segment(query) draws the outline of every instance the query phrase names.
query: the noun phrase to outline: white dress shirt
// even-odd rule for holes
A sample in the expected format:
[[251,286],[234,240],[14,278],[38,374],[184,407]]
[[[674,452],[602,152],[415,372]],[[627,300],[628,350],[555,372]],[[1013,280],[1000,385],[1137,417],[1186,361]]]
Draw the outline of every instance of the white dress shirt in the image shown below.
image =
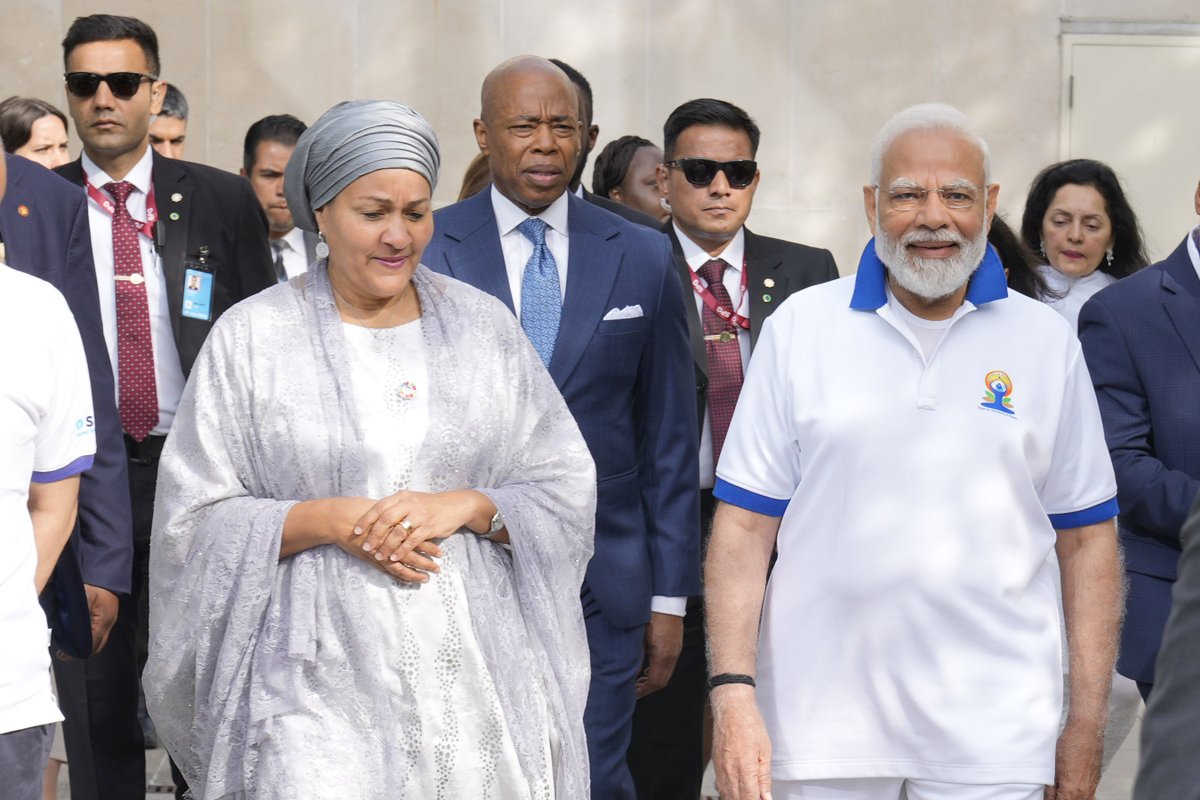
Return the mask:
[[[170,300],[161,258],[151,240],[139,231],[138,238],[148,302],[159,412],[159,423],[151,430],[151,435],[165,435],[169,431],[185,385],[185,380],[176,345],[169,310]],[[114,387],[119,405],[119,377],[114,256],[112,234],[112,217],[89,195],[88,214],[103,330],[114,375]],[[147,197],[152,185],[152,151],[147,147],[145,154],[123,179],[136,187],[126,201],[126,207],[133,219],[141,224],[147,220]],[[81,160],[88,183],[107,195],[102,187],[113,180],[84,153]],[[160,205],[163,198],[155,198]]]
[[271,240],[272,250],[274,256],[274,248],[279,247],[282,255],[284,268],[287,279],[291,279],[307,271],[309,264],[303,230],[295,226],[281,238]]
[[[490,190],[494,215],[496,219],[505,266],[516,315],[520,318],[521,288],[526,264],[533,253],[533,245],[516,227],[532,217],[499,192],[493,184]],[[557,264],[559,277],[560,291],[565,299],[569,247],[568,234],[568,196],[566,191],[538,214],[537,218],[546,223],[546,244]],[[685,616],[687,597],[669,597],[653,596],[650,609],[655,612]]]
[[1187,247],[1189,256],[1193,265],[1200,277],[1200,225],[1196,225],[1187,238]]
[[[728,265],[723,274],[722,282],[730,296],[736,313],[748,319],[750,314],[749,291],[743,292],[741,283],[743,270],[745,266],[745,249],[744,228],[739,230],[718,256],[713,256],[691,240],[673,223],[674,230],[689,268],[695,272],[714,257],[724,260]],[[713,489],[715,478],[715,470],[710,413],[705,407],[699,450],[699,485],[701,489]],[[750,358],[750,331],[739,327],[737,333],[744,374]],[[703,317],[703,300],[693,289],[692,296],[699,314]]]

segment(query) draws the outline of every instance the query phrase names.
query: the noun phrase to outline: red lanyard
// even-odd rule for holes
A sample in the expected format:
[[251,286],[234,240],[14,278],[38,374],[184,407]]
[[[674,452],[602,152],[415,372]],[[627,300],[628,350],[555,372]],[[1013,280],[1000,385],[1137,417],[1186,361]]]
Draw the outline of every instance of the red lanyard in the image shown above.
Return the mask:
[[[701,299],[706,306],[721,318],[743,329],[750,329],[750,320],[731,309],[727,309],[720,304],[708,287],[704,284],[695,271],[689,267],[692,278],[692,286],[695,292]],[[745,259],[743,261],[740,283],[740,295],[734,308],[740,307],[741,303],[745,297],[748,281]]]
[[[148,238],[151,242],[155,242],[155,224],[158,218],[158,212],[153,184],[151,186],[146,202],[146,211],[147,221],[143,223],[133,220],[135,227],[140,233]],[[85,173],[85,184],[89,197],[93,200],[111,217],[115,214],[115,206],[111,199],[89,182]]]

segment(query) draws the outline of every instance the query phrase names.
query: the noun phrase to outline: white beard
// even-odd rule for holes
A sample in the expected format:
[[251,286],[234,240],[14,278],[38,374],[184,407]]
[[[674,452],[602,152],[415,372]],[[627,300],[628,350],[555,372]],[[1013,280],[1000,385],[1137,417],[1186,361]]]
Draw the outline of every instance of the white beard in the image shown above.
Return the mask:
[[[954,232],[918,230],[906,234],[899,239],[893,239],[887,235],[877,216],[875,247],[876,254],[900,286],[926,300],[936,300],[949,296],[965,285],[982,261],[987,244],[987,231],[984,227],[975,239],[969,240]],[[932,259],[912,255],[907,245],[922,242],[942,242],[958,244],[958,254],[950,258]]]

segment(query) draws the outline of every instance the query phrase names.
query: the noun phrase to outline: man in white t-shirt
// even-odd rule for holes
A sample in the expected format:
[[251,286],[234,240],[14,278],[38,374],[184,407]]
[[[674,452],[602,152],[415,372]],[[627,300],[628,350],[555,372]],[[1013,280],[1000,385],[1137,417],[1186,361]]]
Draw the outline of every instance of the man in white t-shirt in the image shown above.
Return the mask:
[[[80,473],[90,467],[95,449],[90,385],[81,338],[63,297],[49,284],[0,264],[0,610],[0,629],[3,633],[4,655],[0,660],[0,775],[3,779],[3,796],[15,800],[34,800],[42,796],[42,775],[49,755],[54,722],[62,720],[50,687],[49,629],[38,599],[74,526]],[[4,160],[0,158],[0,198],[5,182]]]
[[[1115,533],[1116,489],[1093,391],[1077,340],[1061,317],[1039,303],[1007,292],[1003,267],[985,240],[999,189],[988,181],[988,150],[961,113],[945,105],[922,105],[898,113],[879,133],[864,201],[874,240],[864,251],[856,275],[793,294],[765,323],[720,460],[714,494],[721,500],[707,557],[706,582],[715,726],[714,754],[722,800],[806,798],[849,800],[1072,800],[1092,797],[1098,780],[1102,738],[1122,595]],[[1057,735],[1062,703],[1061,648],[1051,552],[1058,554],[1070,652],[1071,706],[1065,729]],[[764,592],[771,553],[779,556]]]

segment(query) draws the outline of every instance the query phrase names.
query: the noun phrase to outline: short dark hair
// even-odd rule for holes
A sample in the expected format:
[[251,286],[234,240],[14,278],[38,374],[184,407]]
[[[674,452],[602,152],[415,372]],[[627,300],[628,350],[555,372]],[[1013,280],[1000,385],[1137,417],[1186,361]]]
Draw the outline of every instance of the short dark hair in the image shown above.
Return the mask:
[[286,146],[294,146],[307,127],[301,120],[289,114],[279,114],[266,116],[252,124],[245,134],[243,156],[243,166],[247,175],[252,171],[257,155],[257,146],[264,141],[274,141]]
[[636,152],[643,147],[657,147],[651,141],[635,135],[626,135],[610,142],[605,146],[595,160],[593,169],[592,190],[596,195],[607,198],[610,190],[623,183]]
[[167,84],[163,103],[158,116],[171,117],[179,119],[186,122],[189,114],[189,106],[186,97],[174,84]]
[[725,127],[737,131],[743,131],[749,136],[752,157],[756,156],[760,138],[760,130],[751,116],[742,109],[726,101],[709,98],[703,98],[687,101],[672,111],[664,124],[664,155],[666,160],[673,160],[677,138],[688,128],[698,125],[709,125]]
[[580,90],[584,107],[580,109],[585,125],[590,125],[593,120],[593,93],[589,82],[577,69],[558,59],[552,58],[548,60],[564,72],[575,86]]
[[55,116],[64,124],[64,129],[69,130],[65,114],[49,103],[40,99],[12,96],[0,102],[0,137],[5,151],[11,153],[27,144],[31,136],[33,123],[46,116]]
[[102,41],[133,40],[142,49],[150,72],[157,77],[161,70],[157,37],[153,29],[145,23],[135,18],[108,14],[95,14],[76,18],[69,29],[62,43],[64,64],[72,51],[80,45]]
[[1042,228],[1045,214],[1057,191],[1066,184],[1090,186],[1096,189],[1104,199],[1107,212],[1112,224],[1114,243],[1112,264],[1102,259],[1098,269],[1119,279],[1138,271],[1149,263],[1138,221],[1113,170],[1101,162],[1090,159],[1073,159],[1048,166],[1037,175],[1031,184],[1022,218],[1021,233],[1026,245],[1035,252],[1042,250]]

